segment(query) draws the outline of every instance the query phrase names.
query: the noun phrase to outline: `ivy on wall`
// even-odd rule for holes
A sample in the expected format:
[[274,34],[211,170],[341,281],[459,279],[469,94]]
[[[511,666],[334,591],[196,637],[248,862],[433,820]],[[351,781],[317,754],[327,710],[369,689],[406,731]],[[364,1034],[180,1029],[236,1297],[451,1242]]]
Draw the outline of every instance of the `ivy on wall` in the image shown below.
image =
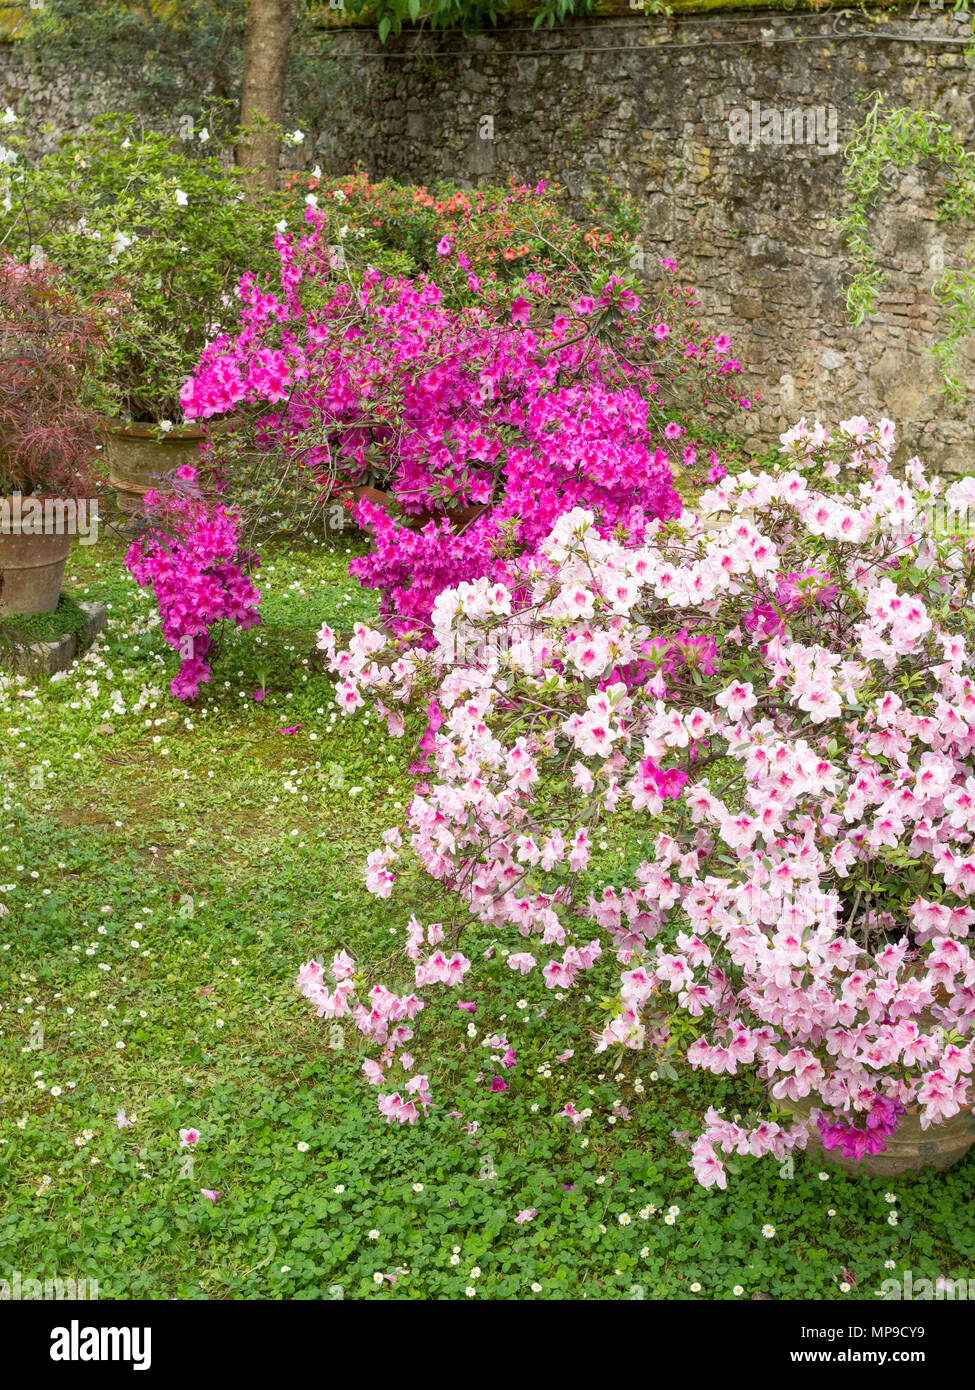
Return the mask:
[[[845,151],[844,184],[851,197],[850,209],[838,224],[854,270],[846,292],[847,309],[856,326],[876,311],[878,295],[886,277],[870,233],[871,216],[883,194],[892,192],[895,178],[906,170],[933,160],[933,176],[944,182],[937,204],[938,220],[959,227],[975,219],[975,154],[966,149],[947,123],[931,110],[886,106],[882,92],[873,94],[865,118]],[[944,312],[939,336],[928,349],[936,361],[946,393],[958,400],[967,394],[959,382],[956,370],[962,345],[975,331],[975,248],[969,248],[965,267],[941,266],[931,292]],[[975,54],[972,46],[968,51],[970,64]]]

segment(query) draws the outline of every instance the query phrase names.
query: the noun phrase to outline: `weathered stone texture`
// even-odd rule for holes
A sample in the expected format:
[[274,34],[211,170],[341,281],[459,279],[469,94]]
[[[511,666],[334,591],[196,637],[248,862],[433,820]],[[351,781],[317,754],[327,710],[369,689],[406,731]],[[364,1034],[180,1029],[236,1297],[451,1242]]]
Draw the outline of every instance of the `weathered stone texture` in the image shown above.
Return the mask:
[[[451,34],[408,35],[384,47],[367,31],[349,30],[334,37],[333,58],[342,72],[355,72],[358,100],[337,99],[333,120],[306,149],[309,160],[336,174],[359,162],[374,176],[424,183],[446,178],[476,186],[542,178],[562,184],[577,198],[604,172],[640,202],[644,214],[643,243],[653,255],[672,256],[700,290],[706,323],[730,334],[758,400],[746,423],[755,443],[771,442],[801,414],[832,420],[856,413],[887,414],[897,422],[904,445],[944,471],[975,471],[975,443],[966,406],[949,404],[927,352],[940,313],[930,291],[942,263],[964,267],[968,236],[936,220],[938,180],[933,167],[909,172],[876,211],[874,230],[886,279],[876,317],[855,330],[846,318],[843,295],[847,267],[833,223],[843,209],[842,149],[863,114],[857,97],[880,88],[893,105],[933,107],[971,148],[975,142],[975,75],[963,59],[962,28],[951,13],[924,8],[873,20],[860,15],[730,15],[664,20],[636,15],[545,31],[509,28],[467,39]],[[20,87],[16,55],[0,56],[0,85],[61,128],[83,118],[68,83]],[[758,102],[762,112],[799,113],[799,129],[812,143],[737,145],[731,140],[730,113]],[[975,345],[969,344],[961,376],[975,386]]]

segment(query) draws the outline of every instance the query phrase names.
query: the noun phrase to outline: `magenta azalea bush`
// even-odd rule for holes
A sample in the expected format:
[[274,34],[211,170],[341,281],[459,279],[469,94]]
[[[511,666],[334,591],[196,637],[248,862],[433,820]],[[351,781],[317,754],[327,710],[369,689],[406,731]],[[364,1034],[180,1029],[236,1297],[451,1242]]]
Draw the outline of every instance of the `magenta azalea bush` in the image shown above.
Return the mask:
[[[780,467],[727,479],[701,499],[700,513],[649,521],[639,537],[607,535],[590,508],[560,515],[510,587],[486,575],[445,590],[433,601],[433,649],[391,647],[387,635],[360,626],[348,651],[337,651],[327,626],[320,632],[346,713],[370,701],[398,737],[411,706],[427,711],[426,764],[403,827],[390,827],[365,866],[369,891],[390,899],[403,857],[415,859],[456,905],[450,924],[408,920],[394,979],[369,985],[370,967],[341,951],[330,964],[305,963],[297,982],[322,1018],[351,1017],[369,1052],[363,1068],[387,1120],[411,1123],[436,1102],[434,1063],[413,1062],[423,1012],[445,986],[476,1002],[485,926],[513,972],[539,974],[550,991],[573,991],[616,959],[616,1007],[593,1021],[595,1051],[647,1050],[720,1075],[754,1071],[767,1088],[769,1110],[732,1119],[710,1108],[689,1160],[701,1184],[725,1186],[729,1154],[783,1155],[804,1145],[814,1124],[827,1144],[855,1157],[881,1150],[908,1108],[926,1129],[971,1109],[975,973],[970,934],[975,918],[975,545],[935,522],[943,506],[966,509],[975,503],[975,479],[943,487],[913,458],[902,481],[891,472],[894,426],[852,418],[834,435],[802,422],[782,438]],[[595,843],[620,816],[646,818],[648,851],[626,882],[594,892],[584,877]],[[408,1043],[411,1055],[405,1085],[395,1064]],[[584,1124],[584,1110],[566,1105],[567,1122]]]
[[228,621],[245,630],[261,622],[257,609],[261,595],[247,575],[258,559],[240,548],[240,518],[222,503],[206,500],[190,489],[197,479],[196,470],[186,465],[177,471],[176,479],[187,486],[172,494],[147,493],[144,503],[149,525],[126,555],[125,564],[140,586],[151,588],[158,605],[164,638],[181,655],[180,669],[169,685],[173,696],[182,700],[196,699],[201,683],[210,680],[210,655],[215,625]]
[[360,497],[354,516],[373,533],[373,552],[351,566],[362,583],[381,591],[383,619],[398,633],[428,631],[436,598],[444,589],[484,579],[517,587],[520,563],[533,556],[559,516],[579,506],[591,507],[607,531],[620,525],[637,537],[652,519],[677,517],[681,506],[671,479],[672,450],[687,464],[721,470],[717,453],[702,444],[692,422],[710,423],[716,410],[742,406],[736,380],[740,370],[726,338],[708,338],[690,316],[697,302],[689,289],[669,285],[666,315],[642,313],[639,297],[616,276],[561,305],[556,289],[537,271],[514,286],[478,277],[446,234],[437,249],[446,273],[466,275],[472,303],[450,308],[431,279],[383,278],[374,269],[352,284],[325,237],[321,214],[309,207],[305,235],[277,235],[282,280],[278,292],[248,276],[241,284],[242,322],[237,337],[222,336],[206,349],[181,398],[187,417],[198,420],[244,408],[257,415],[256,444],[311,474],[324,495],[347,495],[353,487],[372,487],[392,496],[393,505]]

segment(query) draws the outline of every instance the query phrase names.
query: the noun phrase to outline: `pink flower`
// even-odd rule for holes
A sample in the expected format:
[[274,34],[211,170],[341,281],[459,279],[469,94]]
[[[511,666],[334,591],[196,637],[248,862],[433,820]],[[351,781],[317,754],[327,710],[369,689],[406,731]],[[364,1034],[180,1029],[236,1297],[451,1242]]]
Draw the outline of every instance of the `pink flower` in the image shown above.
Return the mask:
[[204,1197],[213,1203],[215,1203],[224,1193],[220,1191],[209,1189],[201,1189],[200,1192]]
[[512,302],[511,309],[511,320],[517,324],[526,325],[530,322],[531,306],[523,297],[520,296]]
[[444,235],[438,244],[436,249],[438,256],[444,257],[450,254],[451,246],[451,242],[448,235]]
[[507,967],[517,971],[524,975],[528,973],[536,966],[537,962],[536,957],[526,952],[510,953],[506,960]]
[[490,1083],[490,1091],[499,1093],[505,1091],[510,1088],[507,1083],[500,1077],[494,1077]]
[[533,1208],[527,1208],[519,1211],[514,1220],[516,1224],[524,1224],[534,1219],[537,1214],[537,1209]]
[[199,1142],[200,1136],[200,1132],[194,1128],[179,1130],[180,1148],[192,1148]]

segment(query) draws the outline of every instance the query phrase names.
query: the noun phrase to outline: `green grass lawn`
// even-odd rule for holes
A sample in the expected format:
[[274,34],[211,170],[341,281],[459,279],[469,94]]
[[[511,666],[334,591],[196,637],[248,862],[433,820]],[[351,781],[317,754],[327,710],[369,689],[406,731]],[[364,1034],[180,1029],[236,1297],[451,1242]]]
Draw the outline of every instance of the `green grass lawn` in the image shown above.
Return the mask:
[[[337,716],[331,684],[306,659],[322,620],[341,630],[374,612],[373,598],[347,577],[348,544],[269,549],[261,574],[263,626],[227,638],[196,707],[179,706],[167,691],[177,661],[162,641],[153,604],[122,568],[123,543],[106,537],[68,560],[67,591],[109,603],[108,630],[73,670],[55,680],[4,679],[0,691],[4,812],[0,818],[0,1014],[0,1276],[97,1278],[101,1298],[746,1298],[757,1290],[778,1298],[874,1298],[882,1280],[911,1267],[917,1277],[968,1275],[975,1261],[974,1161],[912,1181],[852,1180],[800,1156],[790,1177],[773,1163],[739,1159],[727,1193],[697,1187],[677,1132],[696,1134],[708,1103],[743,1112],[761,1102],[752,1082],[657,1073],[652,1055],[594,1056],[589,1033],[614,985],[614,961],[605,959],[588,978],[589,995],[558,996],[504,968],[496,950],[476,1016],[456,1009],[464,991],[444,991],[413,1048],[419,1070],[428,1070],[438,1108],[414,1128],[387,1126],[361,1073],[355,1030],[317,1020],[294,986],[299,964],[346,946],[366,962],[371,981],[406,984],[398,949],[411,910],[425,921],[448,919],[451,905],[417,874],[383,903],[364,892],[359,868],[387,825],[404,819],[409,794],[408,739],[388,746],[372,720]],[[593,885],[619,881],[646,852],[650,832],[632,824],[601,843],[588,874]],[[505,1031],[518,1057],[507,1073],[481,1039]],[[558,1115],[568,1100],[593,1113],[578,1131]],[[203,1135],[194,1153],[179,1149],[179,1129],[196,1126]],[[491,948],[490,934],[462,936],[468,957]],[[857,1278],[850,1293],[840,1291],[844,1266]],[[119,1109],[136,1122],[119,1129]]]

